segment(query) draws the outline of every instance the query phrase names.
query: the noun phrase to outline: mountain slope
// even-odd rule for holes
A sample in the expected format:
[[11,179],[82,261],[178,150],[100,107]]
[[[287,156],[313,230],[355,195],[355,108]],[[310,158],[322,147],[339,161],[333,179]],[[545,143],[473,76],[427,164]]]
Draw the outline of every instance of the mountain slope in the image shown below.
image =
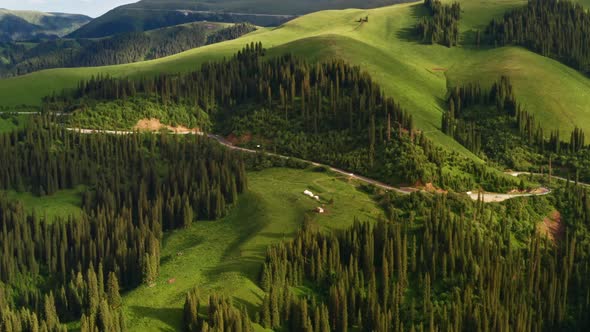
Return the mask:
[[83,15],[59,13],[46,13],[34,11],[13,11],[0,8],[0,41],[22,40],[26,40],[42,38],[53,38],[63,36],[77,29],[91,20],[91,18]]
[[159,58],[201,46],[235,38],[255,30],[254,26],[247,24],[233,24],[205,22],[197,22],[142,32],[120,34],[110,37],[98,39],[64,39],[45,41],[28,49],[17,43],[4,43],[5,50],[0,49],[0,56],[4,56],[6,60],[0,64],[0,77],[9,77],[21,75],[43,69],[65,67],[101,66],[127,63]]
[[[439,131],[448,84],[477,80],[484,85],[494,83],[502,74],[511,75],[518,99],[548,128],[562,130],[564,134],[577,126],[590,132],[590,114],[586,107],[590,94],[590,80],[578,72],[558,62],[518,47],[506,47],[494,49],[463,47],[448,48],[437,45],[426,45],[415,42],[408,33],[417,20],[427,13],[421,3],[399,5],[369,10],[356,9],[319,12],[298,18],[277,29],[261,29],[242,38],[189,51],[161,59],[125,65],[94,68],[49,70],[0,81],[0,100],[3,105],[38,104],[42,97],[57,89],[75,87],[79,79],[103,73],[119,76],[139,76],[167,72],[190,71],[206,61],[231,55],[248,43],[260,40],[272,56],[289,52],[312,59],[321,59],[339,57],[364,68],[378,81],[388,95],[393,97],[414,115],[416,126],[440,143],[465,152],[457,143]],[[472,29],[484,27],[491,18],[501,16],[506,9],[525,4],[524,2],[508,0],[496,2],[492,5],[485,1],[463,0],[464,18],[461,28],[466,37]],[[371,18],[368,23],[359,24],[356,20],[367,15]]]
[[143,31],[173,25],[197,21],[210,21],[235,23],[240,22],[247,22],[262,26],[277,26],[297,16],[317,11],[329,9],[360,8],[374,8],[404,2],[404,0],[370,0],[366,1],[354,0],[325,0],[321,1],[309,0],[294,1],[286,0],[247,0],[243,1],[229,0],[206,1],[182,0],[167,1],[159,0],[144,0],[139,2],[118,7],[112,10],[71,34],[71,38],[97,38],[124,32]]

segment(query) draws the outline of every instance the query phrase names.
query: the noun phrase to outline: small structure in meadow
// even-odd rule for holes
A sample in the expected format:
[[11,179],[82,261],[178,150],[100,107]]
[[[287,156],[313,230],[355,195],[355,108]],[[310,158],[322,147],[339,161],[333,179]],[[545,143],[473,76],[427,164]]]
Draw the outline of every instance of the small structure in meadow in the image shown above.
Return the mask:
[[368,21],[368,14],[366,17],[362,18],[362,17],[357,20],[357,22],[362,23],[367,23]]
[[317,195],[313,195],[315,194],[313,192],[309,190],[306,190],[302,193],[305,195],[310,197],[311,198],[316,200],[317,201],[321,200],[319,199],[321,198]]

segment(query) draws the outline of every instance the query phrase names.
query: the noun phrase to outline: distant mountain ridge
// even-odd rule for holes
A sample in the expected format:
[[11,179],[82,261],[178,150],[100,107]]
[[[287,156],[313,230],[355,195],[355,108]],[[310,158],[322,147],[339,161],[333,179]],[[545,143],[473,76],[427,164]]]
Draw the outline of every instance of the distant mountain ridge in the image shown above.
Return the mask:
[[52,39],[63,36],[79,28],[93,19],[90,17],[78,14],[54,13],[49,13],[34,11],[23,11],[11,10],[0,8],[0,41],[32,40],[35,39]]
[[278,26],[300,15],[322,10],[333,9],[358,8],[366,9],[380,7],[403,2],[408,2],[408,0],[316,0],[221,0],[143,0],[136,3],[120,6],[97,18],[88,24],[70,34],[70,38],[98,38],[125,32],[133,32],[149,30],[196,21],[209,21],[235,23],[240,22],[247,22],[261,26]]
[[23,45],[19,43],[0,43],[0,78],[21,75],[42,69],[64,67],[85,67],[121,64],[154,59],[178,53],[194,48],[240,37],[245,34],[256,30],[255,26],[248,24],[232,24],[208,22],[197,22],[142,32],[124,33],[100,39],[62,39],[45,41],[34,46],[30,43]]

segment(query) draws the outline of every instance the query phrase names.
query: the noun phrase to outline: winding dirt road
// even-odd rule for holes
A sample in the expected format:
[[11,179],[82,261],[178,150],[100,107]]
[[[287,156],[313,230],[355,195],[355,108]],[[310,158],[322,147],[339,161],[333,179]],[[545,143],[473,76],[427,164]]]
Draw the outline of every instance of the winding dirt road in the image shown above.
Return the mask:
[[[351,173],[347,171],[327,165],[307,160],[296,158],[313,166],[328,168],[331,171],[345,176],[351,179],[378,187],[385,190],[392,191],[402,194],[409,194],[420,189],[403,187],[395,187],[373,179]],[[499,202],[514,198],[536,196],[547,195],[551,193],[551,190],[544,188],[540,188],[540,193],[514,194],[488,193],[488,192],[477,193],[471,192],[466,193],[471,199],[476,200],[480,197],[486,202]],[[291,157],[264,151],[259,151],[236,146],[221,136],[213,134],[206,134],[207,137],[215,140],[222,145],[230,149],[250,153],[263,153],[267,155],[285,159],[291,159]],[[104,133],[118,135],[125,135],[137,133],[139,131],[113,130],[102,130],[74,128],[66,128],[67,130],[85,134]],[[204,136],[206,133],[190,131],[179,131],[171,134],[184,135],[189,135],[194,134]],[[528,174],[525,171],[518,174]]]
[[[518,171],[514,172],[504,172],[507,174],[517,177],[521,175],[526,175],[543,176],[547,176],[547,174],[538,173],[532,172],[521,171]],[[573,180],[569,180],[565,178],[559,176],[555,176],[553,174],[550,178],[555,179],[562,181],[575,183],[575,181]],[[581,182],[576,183],[583,186],[590,187],[590,184],[585,183]]]
[[[331,171],[365,183],[370,184],[383,189],[397,192],[403,194],[409,194],[417,189],[409,188],[400,188],[391,186],[379,181],[351,173],[341,169],[308,160],[298,159],[311,165],[319,167],[325,167]],[[250,153],[263,153],[267,155],[285,159],[291,159],[291,157],[286,156],[269,152],[258,151],[237,146],[234,145],[221,136],[213,134],[206,134],[206,136],[217,141],[219,143],[230,149]],[[127,135],[136,133],[139,131],[115,130],[103,130],[74,128],[66,128],[67,130],[84,134],[92,134],[101,133],[117,135]],[[187,135],[194,134],[204,136],[205,134],[201,132],[187,131],[173,132],[173,134],[182,135]]]
[[[552,191],[547,188],[538,188],[542,191],[538,193],[511,194],[491,193],[484,192],[481,196],[482,196],[484,202],[499,202],[514,198],[522,197],[541,196],[550,194]],[[467,195],[471,197],[473,200],[477,200],[480,194],[476,192],[468,192]]]
[[[397,192],[403,194],[409,194],[417,190],[410,188],[400,188],[391,186],[379,181],[365,177],[354,174],[341,169],[336,168],[331,166],[307,160],[296,158],[313,166],[321,167],[325,167],[331,171],[348,177],[355,180],[369,184],[373,185],[380,188]],[[235,150],[241,151],[249,153],[260,153],[261,151],[252,150],[236,146],[231,143],[221,136],[212,134],[208,134],[207,136],[230,149]],[[290,157],[269,152],[261,152],[267,155],[273,156],[285,159],[292,159]]]

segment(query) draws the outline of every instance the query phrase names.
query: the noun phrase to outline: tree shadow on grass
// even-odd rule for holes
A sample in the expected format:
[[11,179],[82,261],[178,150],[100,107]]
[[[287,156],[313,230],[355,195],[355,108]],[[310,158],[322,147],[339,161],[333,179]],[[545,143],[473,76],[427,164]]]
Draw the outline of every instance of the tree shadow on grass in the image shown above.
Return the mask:
[[[159,329],[159,331],[163,331],[170,332],[176,331],[180,328],[179,324],[182,320],[182,316],[183,310],[180,308],[156,308],[141,306],[130,306],[129,308],[136,316],[144,318],[149,318],[152,320],[160,321],[167,325],[167,326]],[[149,330],[155,330],[152,325]]]
[[[219,266],[211,269],[205,272],[211,278],[221,277],[224,273],[233,273],[237,272],[242,276],[247,278],[257,285],[259,284],[259,273],[263,260],[256,257],[251,257],[247,258],[242,258],[230,261]],[[259,305],[262,301],[263,297],[253,289],[251,288],[247,290],[251,296],[249,296],[240,291],[240,295],[234,294],[228,294],[234,299],[234,304],[238,309],[242,306],[247,310],[251,318],[254,318],[259,309]]]
[[[395,33],[398,38],[403,41],[410,42],[422,43],[421,38],[416,32],[415,26],[411,25],[401,29]],[[430,16],[429,10],[421,3],[410,6],[410,17],[417,20],[423,17]]]
[[[197,246],[203,243],[205,239],[203,236],[186,236],[181,239],[179,244],[176,245],[177,248],[179,248],[179,252],[171,253],[161,257],[160,261],[160,265],[163,265],[171,261],[176,257],[183,254],[183,249],[189,249]],[[167,242],[167,238],[165,237],[161,247],[165,247]]]
[[[254,318],[256,314],[259,310],[259,306],[256,304],[250,301],[246,300],[242,298],[234,298],[234,305],[238,308],[242,307],[242,306],[247,310],[249,315],[250,315],[251,320],[254,320]],[[263,297],[259,294],[257,293],[252,290],[250,290],[253,296],[257,298],[261,303],[263,299]]]
[[[448,107],[447,99],[436,96],[436,101],[438,105],[443,112],[447,111]],[[441,123],[439,123],[437,124],[434,125],[438,128],[441,128]],[[447,89],[449,88],[447,85]],[[448,92],[447,93],[448,95]]]
[[[230,244],[223,254],[223,262],[205,272],[208,278],[214,278],[224,273],[237,272],[249,279],[254,283],[258,285],[258,275],[266,253],[269,242],[276,243],[293,238],[297,230],[292,231],[284,230],[286,231],[266,232],[261,231],[270,223],[269,218],[261,218],[257,216],[260,219],[264,219],[264,221],[259,221],[255,226],[247,227],[241,227],[238,231],[244,234]],[[242,249],[241,246],[250,240],[255,237],[260,238],[261,243],[254,245],[250,245],[248,249]],[[264,215],[264,209],[260,209],[258,212]],[[304,217],[301,216],[300,224],[303,224]]]

